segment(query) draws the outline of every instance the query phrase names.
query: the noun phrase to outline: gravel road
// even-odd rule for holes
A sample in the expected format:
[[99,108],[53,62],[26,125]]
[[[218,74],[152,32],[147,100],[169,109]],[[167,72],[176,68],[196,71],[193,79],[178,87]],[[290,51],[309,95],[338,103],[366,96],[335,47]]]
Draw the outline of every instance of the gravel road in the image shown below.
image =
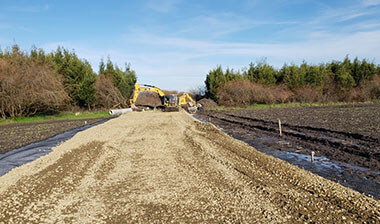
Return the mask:
[[380,202],[371,198],[298,168],[278,159],[263,154],[246,144],[223,133],[210,124],[198,122],[183,111],[170,113],[156,112],[130,113],[79,133],[71,139],[57,147],[49,154],[35,161],[15,169],[0,178],[0,223],[164,223],[173,222],[198,223],[202,222],[213,223],[229,222],[236,223],[288,223],[303,222],[338,223],[342,222],[353,223],[380,223]]

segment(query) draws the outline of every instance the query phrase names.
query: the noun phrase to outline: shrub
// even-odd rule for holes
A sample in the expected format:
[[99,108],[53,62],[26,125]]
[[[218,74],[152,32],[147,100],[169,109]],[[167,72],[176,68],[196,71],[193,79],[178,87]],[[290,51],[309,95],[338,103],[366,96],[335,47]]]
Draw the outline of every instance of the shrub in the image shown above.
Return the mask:
[[246,79],[237,79],[229,82],[222,87],[218,89],[217,94],[220,100],[219,104],[225,106],[248,106],[257,103],[265,104],[282,103],[288,102],[293,94],[287,88],[281,85],[279,86],[267,86],[260,84],[252,82]]
[[294,94],[292,100],[298,102],[305,102],[309,103],[314,102],[318,102],[322,101],[322,92],[320,87],[317,87],[310,85],[301,87],[298,88],[293,90]]
[[30,116],[37,113],[53,113],[64,107],[69,98],[65,91],[59,76],[56,73],[50,64],[42,63],[37,63],[29,59],[21,53],[17,52],[13,52],[12,56],[0,60],[0,114],[2,118],[20,116]]
[[360,92],[362,100],[368,101],[371,100],[380,100],[380,74],[374,76],[372,80],[369,80],[363,83],[360,87]]
[[124,97],[122,96],[120,92],[113,84],[112,78],[102,75],[100,75],[96,81],[95,85],[96,93],[96,103],[95,101],[96,106],[101,107],[108,108],[119,107],[117,106],[122,107],[126,105],[126,101]]

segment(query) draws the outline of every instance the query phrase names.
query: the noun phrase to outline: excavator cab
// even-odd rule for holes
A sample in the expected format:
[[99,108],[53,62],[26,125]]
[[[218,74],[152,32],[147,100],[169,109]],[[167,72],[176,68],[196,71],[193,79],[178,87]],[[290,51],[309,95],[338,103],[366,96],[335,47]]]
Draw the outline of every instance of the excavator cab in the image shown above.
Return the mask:
[[177,95],[173,94],[172,95],[168,97],[168,102],[170,106],[177,106],[179,101],[179,99]]

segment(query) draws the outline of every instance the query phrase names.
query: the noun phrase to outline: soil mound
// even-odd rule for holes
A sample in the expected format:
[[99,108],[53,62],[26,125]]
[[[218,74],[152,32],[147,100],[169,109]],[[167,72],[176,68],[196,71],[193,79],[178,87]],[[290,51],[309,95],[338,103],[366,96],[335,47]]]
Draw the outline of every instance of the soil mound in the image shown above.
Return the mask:
[[204,98],[202,99],[197,102],[201,104],[203,108],[209,108],[218,106],[216,102],[210,99]]
[[158,94],[157,93],[149,92],[141,92],[138,97],[135,104],[137,106],[146,106],[157,107],[162,105],[161,100]]

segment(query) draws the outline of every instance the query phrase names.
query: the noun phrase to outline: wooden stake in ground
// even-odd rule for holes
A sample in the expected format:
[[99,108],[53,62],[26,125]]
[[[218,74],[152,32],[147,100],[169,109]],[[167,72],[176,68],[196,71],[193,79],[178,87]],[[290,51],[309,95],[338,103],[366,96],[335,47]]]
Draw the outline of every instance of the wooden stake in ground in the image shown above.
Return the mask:
[[279,119],[278,118],[279,128],[280,137],[282,137],[282,131],[281,120]]
[[313,150],[311,153],[311,162],[314,163],[314,158],[315,152]]

